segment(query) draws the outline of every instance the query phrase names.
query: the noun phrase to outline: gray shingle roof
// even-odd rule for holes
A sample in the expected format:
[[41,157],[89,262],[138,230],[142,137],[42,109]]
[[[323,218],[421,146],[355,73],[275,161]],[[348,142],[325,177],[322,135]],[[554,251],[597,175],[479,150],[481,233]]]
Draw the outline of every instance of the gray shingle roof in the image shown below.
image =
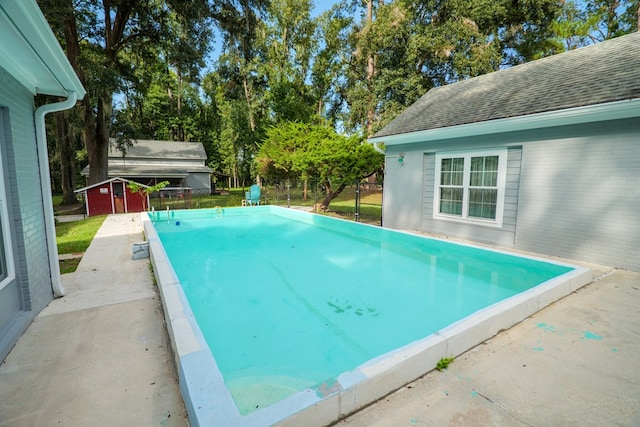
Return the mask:
[[[135,140],[132,147],[128,147],[125,157],[130,159],[137,158],[168,159],[206,159],[207,157],[201,142],[182,142],[172,141],[142,140]],[[109,151],[109,157],[122,158],[122,153],[116,148],[115,144],[110,144]]]
[[436,88],[429,91],[381,130],[373,136],[374,138],[527,115],[570,108],[630,99],[640,98],[640,32],[638,32],[590,46],[534,61],[467,80]]

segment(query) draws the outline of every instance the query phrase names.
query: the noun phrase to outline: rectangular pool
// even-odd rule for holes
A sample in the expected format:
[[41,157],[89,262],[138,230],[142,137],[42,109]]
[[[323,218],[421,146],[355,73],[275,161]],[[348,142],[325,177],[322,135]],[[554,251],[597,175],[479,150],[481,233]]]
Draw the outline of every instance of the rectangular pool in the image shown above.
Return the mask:
[[326,425],[366,405],[434,368],[440,358],[458,355],[590,281],[591,275],[588,269],[433,239],[277,207],[260,207],[158,212],[143,216],[155,273],[161,292],[185,402],[192,425]]

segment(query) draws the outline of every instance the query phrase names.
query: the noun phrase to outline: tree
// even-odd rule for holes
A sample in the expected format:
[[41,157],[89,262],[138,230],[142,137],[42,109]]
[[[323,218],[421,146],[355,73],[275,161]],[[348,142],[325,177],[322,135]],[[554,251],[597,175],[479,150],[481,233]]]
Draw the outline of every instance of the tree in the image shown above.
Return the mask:
[[316,27],[315,21],[310,16],[311,0],[272,0],[258,40],[262,60],[258,70],[259,74],[264,76],[266,83],[266,100],[272,122],[277,123],[281,121],[298,121],[309,122],[317,118],[315,105],[317,96],[313,88],[309,85],[312,57],[317,49],[316,43],[313,37]]
[[148,196],[153,193],[159,191],[170,184],[169,181],[163,181],[156,184],[152,186],[144,186],[132,181],[131,181],[126,185],[131,192],[139,194],[142,198],[143,207],[143,211],[147,211],[146,201]]
[[261,174],[274,179],[315,178],[321,182],[325,192],[325,197],[320,203],[320,209],[326,211],[331,203],[347,186],[368,177],[381,170],[384,158],[360,137],[356,136],[348,137],[337,134],[330,126],[295,122],[283,122],[268,129],[266,136],[257,157],[258,168]]
[[59,34],[63,34],[62,44],[71,63],[88,93],[81,103],[83,122],[83,137],[87,151],[90,169],[89,184],[100,182],[107,178],[107,161],[114,94],[124,89],[126,82],[137,84],[134,68],[141,63],[154,61],[160,51],[164,61],[180,71],[180,75],[195,75],[201,65],[211,32],[206,22],[210,14],[207,1],[175,0],[160,2],[148,0],[134,0],[126,1],[104,0],[79,1],[69,0],[39,0],[42,11],[55,22],[62,25]]

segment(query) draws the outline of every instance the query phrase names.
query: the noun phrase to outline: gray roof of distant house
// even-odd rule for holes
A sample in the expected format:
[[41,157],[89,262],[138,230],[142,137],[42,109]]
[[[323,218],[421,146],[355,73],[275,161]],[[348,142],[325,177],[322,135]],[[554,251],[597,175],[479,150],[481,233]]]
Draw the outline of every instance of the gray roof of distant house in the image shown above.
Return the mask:
[[640,32],[631,34],[590,46],[571,51],[430,90],[385,127],[372,137],[375,138],[520,116],[631,99],[640,98]]
[[[135,158],[172,159],[206,159],[207,157],[202,143],[198,142],[181,142],[173,141],[143,140],[133,140],[133,146],[127,148],[125,158]],[[117,149],[115,144],[112,139],[109,149],[109,157],[122,157],[122,153]]]

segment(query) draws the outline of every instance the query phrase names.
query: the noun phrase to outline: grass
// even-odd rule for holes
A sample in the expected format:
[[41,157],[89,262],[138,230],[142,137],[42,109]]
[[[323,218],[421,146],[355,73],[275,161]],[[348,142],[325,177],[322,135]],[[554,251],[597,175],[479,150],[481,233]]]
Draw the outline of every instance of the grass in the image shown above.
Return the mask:
[[60,272],[62,274],[70,273],[75,271],[76,270],[78,265],[81,260],[81,258],[74,258],[76,259],[63,260],[59,260]]
[[56,239],[59,254],[63,254],[83,252],[87,249],[107,215],[100,215],[82,220],[70,222],[61,222],[56,225]]
[[448,368],[449,364],[453,362],[455,358],[451,357],[442,357],[438,362],[436,366],[437,371],[442,371]]

